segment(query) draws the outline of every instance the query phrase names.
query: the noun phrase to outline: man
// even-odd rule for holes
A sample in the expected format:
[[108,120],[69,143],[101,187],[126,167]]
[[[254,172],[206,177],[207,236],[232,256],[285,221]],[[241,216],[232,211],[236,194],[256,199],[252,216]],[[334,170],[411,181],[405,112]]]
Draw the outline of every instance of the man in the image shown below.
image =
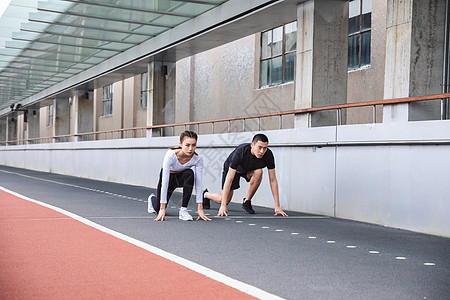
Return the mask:
[[253,137],[252,142],[239,145],[228,157],[224,163],[224,167],[222,177],[222,194],[218,193],[211,193],[206,189],[203,194],[204,198],[203,204],[204,208],[210,208],[210,199],[221,205],[217,216],[228,216],[227,206],[230,202],[233,195],[233,191],[239,188],[240,177],[243,177],[250,185],[247,195],[243,200],[242,206],[246,213],[251,214],[255,213],[251,204],[251,200],[261,183],[263,172],[262,168],[268,168],[270,186],[275,204],[275,216],[279,214],[283,216],[288,216],[280,207],[277,178],[276,178],[274,158],[272,151],[268,147],[268,139],[266,135],[262,134],[258,134]]

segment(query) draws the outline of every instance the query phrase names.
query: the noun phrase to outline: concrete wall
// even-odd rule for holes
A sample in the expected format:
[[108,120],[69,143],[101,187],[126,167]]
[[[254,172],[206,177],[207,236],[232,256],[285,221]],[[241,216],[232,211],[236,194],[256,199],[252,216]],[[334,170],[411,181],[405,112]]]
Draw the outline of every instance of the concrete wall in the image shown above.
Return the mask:
[[54,126],[48,126],[48,120],[49,110],[50,106],[41,106],[39,110],[39,115],[40,123],[39,121],[40,127],[40,137],[50,137],[55,135],[54,132]]
[[[124,118],[123,114],[124,100],[124,81],[119,81],[112,85],[112,115],[103,115],[103,105],[102,101],[103,95],[103,87],[99,88],[94,91],[94,125],[96,131],[103,131],[123,128],[123,124]],[[120,137],[120,134],[116,134],[114,137],[108,134],[109,135],[99,135],[95,138],[100,139],[105,139],[116,138]]]
[[[207,120],[263,113],[294,109],[294,82],[276,86],[259,88],[259,72],[260,34],[246,37],[225,45],[211,50],[179,61],[176,65],[176,103],[175,118],[176,122]],[[278,126],[278,121],[263,120],[262,128],[272,128]],[[242,121],[233,125],[235,131],[242,131]],[[227,124],[217,124],[216,128],[218,132],[224,131]]]
[[[450,236],[450,205],[448,193],[448,171],[450,167],[450,121],[428,121],[426,122],[396,123],[293,129],[266,132],[275,156],[277,175],[280,186],[280,199],[282,207],[289,210],[320,214],[367,222],[437,235]],[[166,147],[178,145],[178,137],[165,137],[68,143],[62,143],[0,147],[0,164],[49,172],[151,187],[156,187],[159,172]],[[229,134],[200,135],[198,153],[203,156],[205,163],[204,186],[213,191],[219,191],[221,186],[221,169],[224,160],[236,145],[250,140],[254,132]],[[265,178],[254,199],[255,205],[274,207],[265,170]],[[248,184],[242,181],[242,188],[235,193],[234,201],[240,201],[245,195]]]

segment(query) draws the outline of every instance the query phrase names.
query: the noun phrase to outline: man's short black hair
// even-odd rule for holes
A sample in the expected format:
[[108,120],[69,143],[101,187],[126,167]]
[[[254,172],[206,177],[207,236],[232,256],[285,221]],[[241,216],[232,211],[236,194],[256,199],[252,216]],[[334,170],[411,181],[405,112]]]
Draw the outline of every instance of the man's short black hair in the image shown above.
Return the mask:
[[253,138],[252,143],[255,144],[259,141],[266,143],[270,142],[268,141],[268,137],[266,135],[259,133],[261,134],[256,134]]

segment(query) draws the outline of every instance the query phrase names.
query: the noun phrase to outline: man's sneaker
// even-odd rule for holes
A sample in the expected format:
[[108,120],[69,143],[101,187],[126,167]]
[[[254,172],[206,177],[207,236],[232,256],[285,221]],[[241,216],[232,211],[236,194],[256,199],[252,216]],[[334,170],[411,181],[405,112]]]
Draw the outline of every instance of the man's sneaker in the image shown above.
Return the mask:
[[152,193],[148,198],[148,213],[156,213],[155,209],[153,207],[152,203],[152,199],[156,199],[156,196]]
[[203,208],[206,209],[210,209],[210,199],[206,198],[205,197],[205,193],[208,192],[208,189],[205,189],[203,192]]
[[192,221],[193,219],[192,217],[187,210],[187,208],[181,207],[179,211],[179,219],[183,220],[184,221]]
[[251,202],[251,200],[246,200],[245,197],[243,201],[242,207],[245,211],[246,213],[251,214],[255,214],[255,212],[252,207]]

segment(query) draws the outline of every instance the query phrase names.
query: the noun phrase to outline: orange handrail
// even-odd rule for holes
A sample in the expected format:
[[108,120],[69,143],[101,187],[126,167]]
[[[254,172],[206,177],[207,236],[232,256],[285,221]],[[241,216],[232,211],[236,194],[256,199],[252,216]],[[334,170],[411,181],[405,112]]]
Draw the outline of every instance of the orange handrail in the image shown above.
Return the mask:
[[185,122],[179,123],[165,124],[141,127],[137,127],[118,129],[99,131],[84,133],[68,134],[55,136],[6,141],[0,142],[0,144],[16,143],[31,142],[40,140],[87,136],[88,135],[95,135],[111,133],[117,133],[129,131],[160,129],[174,127],[217,123],[251,119],[257,119],[269,117],[289,115],[303,114],[322,111],[347,109],[348,108],[365,107],[370,106],[375,107],[379,105],[388,105],[434,100],[450,98],[450,93],[445,93],[441,94],[437,94],[421,96],[390,99],[341,104],[318,107],[299,109],[261,114],[228,118],[224,118],[211,120]]

